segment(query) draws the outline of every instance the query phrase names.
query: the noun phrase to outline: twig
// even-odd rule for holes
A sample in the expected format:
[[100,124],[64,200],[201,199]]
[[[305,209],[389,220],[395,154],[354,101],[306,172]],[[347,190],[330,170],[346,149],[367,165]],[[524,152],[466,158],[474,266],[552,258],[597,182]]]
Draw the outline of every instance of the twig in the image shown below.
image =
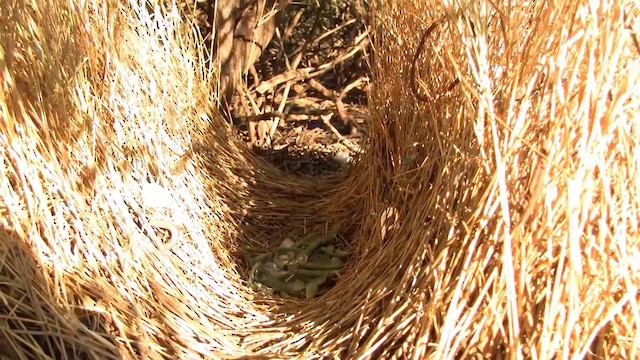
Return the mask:
[[[410,72],[411,85],[411,89],[414,96],[419,100],[425,102],[429,101],[429,97],[422,95],[418,92],[417,83],[417,77],[416,72],[417,64],[419,57],[423,52],[426,41],[438,25],[444,23],[444,17],[443,17],[431,24],[423,34],[421,38],[415,53]],[[446,90],[442,93],[436,95],[435,100],[437,100],[451,91],[458,85],[460,81],[457,76],[449,85]]]
[[349,91],[363,83],[365,78],[361,77],[348,85],[338,94],[334,91],[327,88],[315,79],[312,79],[307,82],[310,87],[315,90],[319,92],[326,98],[334,102],[338,115],[343,125],[350,126],[352,133],[355,129],[351,126],[352,121],[346,110],[346,109],[342,100],[346,95]]
[[369,40],[364,36],[367,31],[358,37],[359,42],[354,45],[347,51],[333,60],[317,67],[310,67],[299,69],[295,69],[289,70],[284,73],[277,75],[266,81],[256,88],[256,92],[263,94],[276,86],[289,81],[296,81],[312,79],[325,73],[333,69],[337,65],[347,60],[363,49],[368,44]]
[[[246,83],[243,82],[243,86],[241,96],[240,95],[241,102],[248,114],[249,110],[249,104],[250,102],[255,114],[260,114],[260,109],[256,102],[251,95],[246,86]],[[257,125],[254,120],[248,120],[247,125],[249,133],[249,140],[252,145],[256,143],[256,129]]]
[[354,134],[355,128],[351,126],[351,119],[348,114],[344,105],[341,98],[340,97],[336,97],[334,101],[338,115],[341,121],[344,126],[349,126],[350,130],[351,133]]
[[361,85],[369,79],[365,77],[361,77],[346,86],[335,99],[336,108],[338,112],[338,114],[342,121],[343,125],[349,126],[352,134],[355,134],[356,129],[353,125],[353,121],[346,111],[344,104],[342,100],[350,91],[357,87]]
[[428,96],[422,95],[418,92],[417,83],[417,79],[416,70],[419,57],[423,53],[426,42],[429,37],[436,27],[444,22],[444,18],[440,18],[440,19],[433,22],[424,32],[416,49],[411,68],[410,73],[411,85],[411,89],[414,96],[419,100],[425,102],[429,100]]
[[303,79],[314,69],[311,66],[306,68],[289,70],[285,72],[275,76],[268,80],[261,83],[255,90],[257,93],[263,94],[280,84],[291,81],[295,81]]
[[330,120],[333,115],[332,112],[331,114],[325,115],[321,115],[321,118],[323,122],[336,136],[339,140],[339,142],[343,143],[349,150],[356,152],[360,152],[360,150],[359,146],[353,143],[344,137],[330,122]]
[[353,89],[358,87],[364,83],[369,81],[369,77],[361,77],[346,86],[345,87],[340,93],[340,97],[343,98]]
[[323,85],[321,83],[314,79],[310,79],[307,83],[311,88],[319,92],[326,98],[332,100],[334,100],[335,96],[334,92],[330,90]]
[[[289,70],[296,69],[299,65],[302,59],[302,52],[298,54],[294,60],[293,64],[289,64],[289,59],[284,50],[284,41],[281,41],[281,47],[284,55],[285,63],[288,69]],[[292,82],[287,82],[278,108],[278,112],[281,113],[283,112],[286,105],[286,102],[291,88]],[[273,138],[279,124],[279,118],[275,117],[272,124],[271,128],[269,132],[269,137]],[[278,35],[279,37],[279,30],[277,30]],[[317,23],[313,25],[317,25]],[[284,119],[284,117],[281,118]]]
[[[284,110],[291,86],[291,83],[287,83],[283,92],[283,96],[279,106],[278,109],[277,113],[282,114]],[[279,120],[280,118],[284,119],[284,116],[280,117],[275,117],[273,118],[273,122],[271,128],[269,132],[269,137],[272,138],[275,134],[276,131],[279,124]]]
[[291,35],[292,35],[293,31],[298,24],[305,10],[306,9],[302,8],[298,10],[298,11],[292,18],[289,23],[285,29],[281,39],[282,43],[286,42]]
[[352,24],[355,23],[356,19],[352,19],[326,32],[314,40],[311,44],[312,46],[317,44],[324,39],[329,36]]

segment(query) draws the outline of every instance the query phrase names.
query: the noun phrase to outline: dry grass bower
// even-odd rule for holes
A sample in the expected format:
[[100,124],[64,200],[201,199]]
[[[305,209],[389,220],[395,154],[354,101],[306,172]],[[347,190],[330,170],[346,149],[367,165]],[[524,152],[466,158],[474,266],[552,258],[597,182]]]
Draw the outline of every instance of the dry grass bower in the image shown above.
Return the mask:
[[[635,1],[383,1],[376,11],[373,80],[369,103],[371,136],[359,161],[345,177],[314,179],[284,174],[246,150],[215,110],[216,71],[204,67],[207,51],[173,5],[163,10],[133,1],[0,0],[0,354],[8,359],[261,358],[411,359],[504,358],[551,359],[555,358],[640,358],[640,229],[640,119],[640,11]],[[339,226],[343,229],[341,241],[354,252],[333,288],[310,300],[285,299],[247,287],[244,257],[274,246],[284,239]],[[163,244],[167,234],[159,224],[173,224],[174,245]]]

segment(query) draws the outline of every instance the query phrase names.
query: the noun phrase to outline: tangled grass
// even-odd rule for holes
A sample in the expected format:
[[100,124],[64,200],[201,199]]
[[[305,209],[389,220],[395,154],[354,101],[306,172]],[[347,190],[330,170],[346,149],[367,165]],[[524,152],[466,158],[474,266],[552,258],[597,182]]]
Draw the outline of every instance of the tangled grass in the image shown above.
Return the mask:
[[[365,153],[346,177],[312,179],[282,174],[244,149],[214,109],[214,74],[203,66],[203,49],[173,7],[161,12],[134,2],[98,1],[19,0],[0,3],[0,244],[0,353],[10,359],[93,358],[462,358],[634,358],[638,356],[639,212],[639,82],[638,7],[633,1],[522,2],[439,2],[387,1],[376,15],[374,86],[370,96],[371,134]],[[282,299],[247,287],[243,257],[279,243],[285,237],[325,229],[340,223],[353,255],[337,284],[320,297],[306,301]],[[171,248],[160,244],[161,232],[151,226],[159,221],[175,225],[176,242]],[[436,22],[433,32],[424,38],[424,31]]]

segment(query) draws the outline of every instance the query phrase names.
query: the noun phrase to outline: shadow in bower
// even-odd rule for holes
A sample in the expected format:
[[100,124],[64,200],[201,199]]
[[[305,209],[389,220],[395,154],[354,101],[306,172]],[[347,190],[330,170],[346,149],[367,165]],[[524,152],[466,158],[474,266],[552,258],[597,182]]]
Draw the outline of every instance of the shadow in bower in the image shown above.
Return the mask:
[[58,359],[123,359],[122,353],[110,330],[114,327],[102,314],[87,307],[83,308],[62,307],[58,305],[61,301],[55,293],[56,289],[52,279],[45,273],[51,270],[37,260],[29,246],[21,236],[14,230],[3,227],[0,230],[0,253],[2,257],[0,264],[0,352],[0,358],[13,359],[41,359],[45,358]]
[[[265,335],[273,332],[270,328],[283,326],[290,329],[282,333],[296,334],[303,325],[318,319],[317,313],[329,305],[323,305],[322,299],[324,295],[346,284],[337,283],[333,288],[320,290],[318,297],[307,300],[292,298],[286,299],[269,291],[254,291],[248,285],[249,271],[245,258],[273,249],[286,238],[299,239],[310,233],[322,233],[339,224],[341,246],[347,247],[351,235],[358,230],[359,224],[351,223],[363,206],[363,184],[350,183],[355,178],[347,171],[331,175],[311,176],[287,173],[243,145],[241,140],[231,131],[219,131],[223,126],[222,120],[214,118],[208,131],[211,140],[193,147],[197,149],[205,149],[196,154],[202,161],[209,178],[214,179],[215,184],[207,184],[209,193],[222,199],[229,208],[227,217],[236,227],[225,239],[224,249],[233,256],[237,282],[237,291],[246,294],[246,299],[252,299],[256,307],[267,304],[270,310],[265,314],[272,320],[264,325],[253,325],[254,329],[245,329],[247,342],[262,342],[263,347],[274,345]],[[332,331],[332,311],[327,310],[320,320],[328,332]],[[314,339],[306,339],[297,350],[301,351],[310,346]],[[347,261],[343,272],[353,271],[351,264],[357,254]],[[289,347],[290,354],[278,354],[282,356],[297,354]],[[279,342],[284,343],[288,339],[280,337]],[[269,356],[268,349],[260,355]],[[259,345],[253,349],[261,349]]]

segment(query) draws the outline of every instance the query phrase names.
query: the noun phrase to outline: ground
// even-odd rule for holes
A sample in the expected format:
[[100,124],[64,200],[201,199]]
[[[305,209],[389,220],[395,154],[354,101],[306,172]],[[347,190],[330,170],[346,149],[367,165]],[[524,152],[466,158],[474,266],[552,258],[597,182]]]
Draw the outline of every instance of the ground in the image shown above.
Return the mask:
[[[252,146],[255,153],[272,163],[282,170],[291,173],[310,176],[319,176],[337,172],[348,167],[357,157],[358,150],[362,147],[367,131],[366,124],[367,110],[365,104],[347,104],[346,109],[353,122],[353,132],[333,116],[330,122],[332,129],[325,124],[320,114],[325,113],[331,113],[331,103],[316,98],[308,97],[307,102],[306,114],[299,113],[291,113],[286,121],[280,123],[275,133],[270,146]],[[236,126],[238,133],[250,147],[249,136],[246,123],[241,123]],[[339,131],[341,139],[334,132]]]

